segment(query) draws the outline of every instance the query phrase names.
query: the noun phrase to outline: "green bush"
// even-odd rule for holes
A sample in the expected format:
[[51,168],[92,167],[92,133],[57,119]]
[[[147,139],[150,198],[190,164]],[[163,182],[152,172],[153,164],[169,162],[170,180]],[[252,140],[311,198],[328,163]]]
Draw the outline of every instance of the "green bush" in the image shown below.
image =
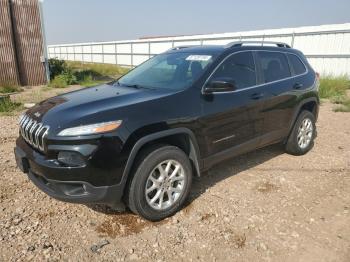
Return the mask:
[[60,60],[55,58],[51,58],[50,60],[49,58],[50,77],[51,81],[52,80],[57,76],[62,74],[66,71],[67,67],[67,65],[65,61],[64,60]]
[[79,84],[83,86],[89,86],[90,83],[94,82],[93,78],[91,74],[86,74],[88,75],[84,75],[83,78],[82,77],[79,81]]
[[77,78],[75,74],[71,68],[67,68],[63,73],[62,75],[65,79],[68,85],[77,84]]
[[103,78],[102,77],[102,76],[93,71],[88,69],[83,69],[85,70],[78,70],[74,73],[76,77],[78,83],[80,83],[89,79]]
[[65,76],[65,75],[60,74],[62,75],[58,75],[50,82],[50,86],[54,88],[64,88],[68,86],[67,80]]
[[[64,66],[61,67],[62,71],[60,70],[55,71],[54,75],[55,75],[53,79],[51,81],[50,86],[56,88],[63,88],[69,86],[67,85],[77,84],[77,78],[75,74],[72,69],[66,66],[64,62]],[[61,64],[57,62],[56,64]],[[60,72],[59,74],[57,73]]]
[[21,107],[21,103],[14,102],[8,97],[0,97],[0,113],[9,113]]

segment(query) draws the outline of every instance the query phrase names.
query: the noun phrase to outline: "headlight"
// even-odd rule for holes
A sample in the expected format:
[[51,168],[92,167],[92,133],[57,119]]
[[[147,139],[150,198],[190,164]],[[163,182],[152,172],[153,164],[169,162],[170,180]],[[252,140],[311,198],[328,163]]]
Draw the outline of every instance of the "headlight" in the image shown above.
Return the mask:
[[122,121],[120,119],[119,121],[115,121],[99,123],[95,124],[81,126],[69,128],[65,129],[60,132],[59,132],[58,136],[75,136],[90,135],[104,133],[112,131],[116,129],[121,125]]

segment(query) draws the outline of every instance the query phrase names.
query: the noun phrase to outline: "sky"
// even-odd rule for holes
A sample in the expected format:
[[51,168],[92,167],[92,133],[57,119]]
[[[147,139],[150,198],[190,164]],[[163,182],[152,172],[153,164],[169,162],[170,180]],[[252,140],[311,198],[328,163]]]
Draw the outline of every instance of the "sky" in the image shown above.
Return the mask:
[[265,29],[343,23],[350,22],[350,0],[339,0],[335,1],[325,0],[310,1],[302,0],[283,1],[279,0],[246,0],[240,1],[226,0],[114,0],[43,0],[44,15],[47,44],[57,44],[102,41],[131,40],[145,37],[219,33]]

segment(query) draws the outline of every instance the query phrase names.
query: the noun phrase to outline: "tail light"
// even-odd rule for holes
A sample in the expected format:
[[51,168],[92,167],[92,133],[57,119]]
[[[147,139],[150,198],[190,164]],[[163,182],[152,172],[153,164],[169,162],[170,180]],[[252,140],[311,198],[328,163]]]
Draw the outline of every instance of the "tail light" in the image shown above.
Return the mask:
[[320,80],[320,73],[316,72],[316,76],[317,80]]

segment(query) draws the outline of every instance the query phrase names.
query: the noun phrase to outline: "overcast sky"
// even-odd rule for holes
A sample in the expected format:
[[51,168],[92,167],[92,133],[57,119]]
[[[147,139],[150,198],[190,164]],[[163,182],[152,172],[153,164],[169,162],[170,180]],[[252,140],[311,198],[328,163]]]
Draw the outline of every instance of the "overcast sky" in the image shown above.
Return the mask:
[[309,1],[303,0],[282,1],[274,0],[245,0],[241,1],[225,0],[113,0],[44,0],[44,12],[47,40],[48,44],[55,44],[100,41],[129,40],[147,36],[165,36],[199,34],[231,32],[248,30],[265,29],[350,22],[350,0],[338,0],[334,1],[326,0]]

